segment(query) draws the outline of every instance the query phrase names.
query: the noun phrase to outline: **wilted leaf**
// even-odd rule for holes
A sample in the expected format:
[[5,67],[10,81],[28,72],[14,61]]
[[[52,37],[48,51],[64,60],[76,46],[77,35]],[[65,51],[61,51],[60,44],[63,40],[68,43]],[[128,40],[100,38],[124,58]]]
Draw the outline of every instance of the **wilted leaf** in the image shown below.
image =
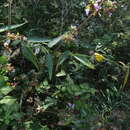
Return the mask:
[[35,56],[32,50],[29,46],[25,45],[23,45],[22,48],[22,52],[24,57],[35,65],[35,66],[39,71],[38,60],[36,56]]
[[53,69],[53,58],[51,54],[47,54],[46,57],[46,64],[48,69],[49,77],[50,81],[52,79]]

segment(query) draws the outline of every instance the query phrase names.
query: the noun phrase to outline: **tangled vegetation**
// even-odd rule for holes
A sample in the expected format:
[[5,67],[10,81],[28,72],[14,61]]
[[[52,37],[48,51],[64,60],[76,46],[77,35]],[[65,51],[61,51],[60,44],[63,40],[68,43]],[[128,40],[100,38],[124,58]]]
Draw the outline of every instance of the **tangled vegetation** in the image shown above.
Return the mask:
[[8,1],[1,0],[0,3],[0,130],[82,130],[130,130],[130,93],[129,89],[130,85],[129,75],[130,65],[130,0],[45,0],[6,0]]

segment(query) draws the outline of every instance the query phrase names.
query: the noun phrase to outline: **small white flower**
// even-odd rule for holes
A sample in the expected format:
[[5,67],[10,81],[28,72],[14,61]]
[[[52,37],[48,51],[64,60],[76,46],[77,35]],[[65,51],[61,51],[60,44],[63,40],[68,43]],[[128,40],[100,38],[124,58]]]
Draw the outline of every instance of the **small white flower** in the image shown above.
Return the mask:
[[71,25],[71,29],[77,30],[75,29],[77,28],[76,25]]
[[85,9],[85,14],[88,16],[90,12],[90,9],[88,8]]

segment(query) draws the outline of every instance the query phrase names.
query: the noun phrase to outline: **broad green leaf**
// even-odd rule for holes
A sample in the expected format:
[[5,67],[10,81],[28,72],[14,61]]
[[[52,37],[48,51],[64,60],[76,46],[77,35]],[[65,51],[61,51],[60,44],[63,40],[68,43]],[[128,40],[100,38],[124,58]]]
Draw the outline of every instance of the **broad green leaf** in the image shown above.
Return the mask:
[[61,41],[64,35],[62,35],[58,37],[53,39],[53,40],[48,43],[48,47],[51,48],[57,44],[57,43]]
[[8,80],[8,77],[4,76],[1,76],[0,74],[0,87],[4,86]]
[[24,57],[35,65],[35,66],[39,71],[38,60],[36,56],[35,56],[32,50],[29,46],[25,45],[23,45],[22,48],[22,52]]
[[49,77],[50,81],[52,79],[53,69],[53,58],[51,54],[47,54],[46,57],[46,64],[48,69]]
[[52,40],[44,38],[34,37],[30,37],[26,40],[28,40],[28,42],[35,43],[42,43],[46,44]]
[[5,85],[5,81],[3,77],[1,75],[0,78],[0,87],[1,87]]
[[6,64],[7,62],[7,57],[3,56],[0,56],[0,64]]
[[2,86],[4,87],[0,88],[0,93],[4,94],[5,95],[6,95],[12,91],[14,89],[12,87],[8,86]]
[[87,59],[88,58],[84,56],[79,54],[78,56],[78,54],[74,55],[72,54],[74,58],[80,62],[84,65],[91,69],[95,69],[94,65]]
[[0,104],[3,104],[10,105],[14,103],[15,103],[16,99],[12,98],[14,97],[9,96],[5,96],[4,98],[0,100]]
[[6,26],[4,26],[0,28],[0,32],[4,32],[10,30],[21,27],[22,26],[28,22],[23,22],[25,23],[12,25]]

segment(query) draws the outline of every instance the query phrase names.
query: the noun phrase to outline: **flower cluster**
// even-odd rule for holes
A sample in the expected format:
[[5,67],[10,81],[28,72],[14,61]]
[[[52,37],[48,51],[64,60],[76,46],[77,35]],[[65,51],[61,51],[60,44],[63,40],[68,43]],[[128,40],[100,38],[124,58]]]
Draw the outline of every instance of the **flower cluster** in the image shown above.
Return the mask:
[[85,13],[87,16],[91,14],[90,13],[94,12],[92,13],[97,14],[97,12],[100,16],[101,15],[100,11],[101,13],[100,9],[101,10],[110,17],[111,17],[113,12],[114,12],[117,7],[117,3],[114,1],[108,0],[102,1],[104,0],[91,0],[89,4],[85,7]]
[[117,2],[113,1],[113,2],[110,0],[108,0],[104,2],[104,9],[102,10],[106,13],[104,14],[107,14],[110,18],[117,7]]
[[27,38],[25,36],[21,35],[18,33],[16,34],[8,32],[7,35],[7,39],[12,40],[27,40]]
[[97,1],[93,1],[85,7],[85,12],[87,16],[89,15],[91,11],[93,11],[97,12],[101,9],[101,5],[100,4],[102,0],[95,0]]

